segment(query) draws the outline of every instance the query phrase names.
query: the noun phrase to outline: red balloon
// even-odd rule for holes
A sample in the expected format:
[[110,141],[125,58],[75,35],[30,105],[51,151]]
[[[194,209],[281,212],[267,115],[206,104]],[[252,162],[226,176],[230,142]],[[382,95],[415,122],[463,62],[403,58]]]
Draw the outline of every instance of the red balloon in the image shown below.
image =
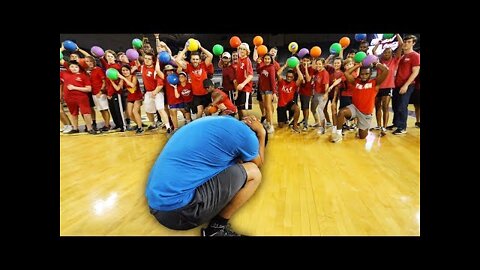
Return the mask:
[[230,40],[230,45],[232,48],[236,48],[240,46],[241,45],[241,41],[239,37],[237,36],[233,36]]

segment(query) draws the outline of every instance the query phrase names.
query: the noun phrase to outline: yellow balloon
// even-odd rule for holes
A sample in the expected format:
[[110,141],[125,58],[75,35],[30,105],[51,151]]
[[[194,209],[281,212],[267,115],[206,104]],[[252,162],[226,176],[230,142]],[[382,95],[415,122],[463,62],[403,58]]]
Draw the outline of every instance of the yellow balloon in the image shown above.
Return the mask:
[[298,49],[298,44],[295,42],[291,42],[288,46],[288,50],[293,53],[295,53]]
[[190,51],[197,51],[199,47],[198,42],[198,41],[192,38],[191,38],[187,41],[189,42],[188,49]]

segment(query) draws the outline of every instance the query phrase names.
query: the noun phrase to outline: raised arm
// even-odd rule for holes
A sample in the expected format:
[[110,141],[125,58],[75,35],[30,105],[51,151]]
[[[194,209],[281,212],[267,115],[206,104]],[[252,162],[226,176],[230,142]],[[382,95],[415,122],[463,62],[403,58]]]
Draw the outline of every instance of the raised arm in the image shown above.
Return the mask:
[[401,56],[403,44],[403,40],[401,36],[397,32],[396,37],[398,42],[398,46],[395,52],[395,56],[396,58],[400,58]]
[[381,63],[377,62],[376,67],[382,71],[380,75],[376,77],[376,83],[378,86],[383,83],[383,82],[386,78],[389,72],[389,71],[388,67]]
[[186,70],[187,66],[187,63],[183,58],[187,50],[187,45],[186,43],[184,49],[177,54],[176,61],[180,67],[184,70]]
[[205,60],[205,65],[208,66],[211,64],[212,64],[213,56],[213,54],[203,47],[201,45],[199,41],[198,40],[199,48],[199,49],[207,55],[206,59]]
[[297,64],[296,69],[298,77],[296,83],[297,87],[298,85],[299,87],[304,79],[303,75],[300,69],[300,64]]
[[344,74],[348,82],[353,84],[355,82],[355,78],[352,76],[352,72],[359,68],[361,65],[362,67],[362,63],[356,63],[354,66],[347,70]]

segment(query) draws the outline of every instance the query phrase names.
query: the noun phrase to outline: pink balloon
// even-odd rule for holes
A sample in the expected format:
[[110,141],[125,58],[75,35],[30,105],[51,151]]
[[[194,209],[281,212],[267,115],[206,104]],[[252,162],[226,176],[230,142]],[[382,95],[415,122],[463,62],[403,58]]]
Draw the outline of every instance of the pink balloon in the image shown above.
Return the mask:
[[134,61],[138,59],[139,57],[139,56],[138,52],[134,49],[129,49],[126,51],[126,55],[127,57],[130,61]]
[[99,57],[103,57],[105,53],[104,54],[104,50],[100,47],[98,46],[94,46],[91,48],[91,52],[94,56]]
[[372,54],[370,54],[366,56],[362,63],[363,66],[365,67],[369,66],[373,63],[378,61],[378,57]]

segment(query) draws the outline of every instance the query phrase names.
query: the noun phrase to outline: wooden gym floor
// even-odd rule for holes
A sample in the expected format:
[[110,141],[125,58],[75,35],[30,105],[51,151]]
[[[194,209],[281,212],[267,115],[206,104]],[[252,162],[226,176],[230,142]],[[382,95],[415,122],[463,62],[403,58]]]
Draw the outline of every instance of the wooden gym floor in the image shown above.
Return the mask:
[[[243,234],[256,236],[420,236],[420,130],[414,126],[415,118],[409,115],[407,135],[396,136],[388,132],[388,136],[378,137],[378,131],[374,131],[364,140],[356,139],[354,132],[347,133],[344,140],[335,144],[329,141],[331,129],[319,136],[314,128],[297,135],[287,128],[278,129],[270,135],[266,153],[266,163],[262,169],[263,180],[255,194],[230,220],[233,229]],[[165,228],[149,213],[144,193],[148,174],[167,139],[164,129],[137,135],[132,131],[121,133],[110,133],[93,136],[83,133],[72,135],[60,135],[60,236],[80,235],[91,236],[199,236],[200,227],[186,231],[176,231]],[[254,114],[260,115],[258,104],[254,103]],[[101,116],[97,111],[97,119],[101,122]],[[310,115],[309,124],[315,122]],[[413,111],[413,106],[409,104],[409,110]],[[373,119],[372,126],[377,124]]]

